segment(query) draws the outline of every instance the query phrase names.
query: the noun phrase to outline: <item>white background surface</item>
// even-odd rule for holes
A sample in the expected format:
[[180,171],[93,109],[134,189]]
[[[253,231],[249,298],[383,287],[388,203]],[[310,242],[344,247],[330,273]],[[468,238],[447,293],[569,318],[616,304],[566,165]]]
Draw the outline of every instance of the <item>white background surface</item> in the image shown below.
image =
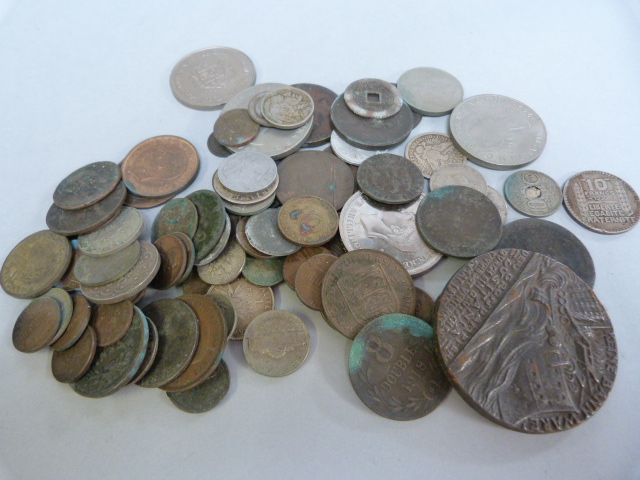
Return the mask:
[[[43,228],[54,188],[64,176],[83,165],[100,160],[120,161],[138,141],[166,133],[185,137],[196,146],[203,162],[197,179],[187,192],[209,187],[218,160],[207,151],[206,140],[218,113],[193,111],[174,100],[169,87],[169,73],[181,56],[206,46],[225,45],[242,50],[255,62],[258,82],[319,83],[341,93],[352,80],[371,76],[394,82],[404,71],[417,66],[434,66],[453,73],[465,87],[465,97],[487,93],[507,95],[526,103],[543,118],[549,134],[545,151],[530,167],[547,173],[560,183],[581,170],[600,169],[621,176],[640,192],[640,94],[640,8],[637,1],[406,1],[380,2],[296,1],[176,2],[131,0],[103,2],[0,2],[0,213],[0,260],[24,237]],[[360,403],[349,382],[345,366],[350,342],[326,325],[318,313],[305,308],[285,284],[276,288],[276,304],[301,316],[312,333],[312,348],[307,362],[292,376],[272,380],[254,373],[244,360],[240,343],[232,343],[225,354],[232,376],[232,390],[218,407],[205,415],[189,415],[174,408],[162,391],[130,387],[102,400],[85,399],[50,376],[50,351],[26,355],[13,350],[10,337],[15,319],[27,303],[0,293],[0,478],[326,478],[627,479],[640,477],[640,414],[640,363],[638,305],[639,228],[620,236],[601,236],[578,226],[562,208],[549,219],[574,231],[592,253],[597,273],[595,290],[611,315],[618,341],[619,369],[615,385],[604,407],[589,421],[572,431],[535,437],[508,431],[480,417],[454,391],[432,415],[413,422],[396,422],[376,416]],[[447,260],[415,282],[435,297],[462,261]],[[423,131],[446,131],[446,118],[425,118],[410,138]],[[500,190],[508,173],[479,168],[493,187]],[[144,211],[149,226],[158,209]],[[508,221],[521,217],[510,208]]]

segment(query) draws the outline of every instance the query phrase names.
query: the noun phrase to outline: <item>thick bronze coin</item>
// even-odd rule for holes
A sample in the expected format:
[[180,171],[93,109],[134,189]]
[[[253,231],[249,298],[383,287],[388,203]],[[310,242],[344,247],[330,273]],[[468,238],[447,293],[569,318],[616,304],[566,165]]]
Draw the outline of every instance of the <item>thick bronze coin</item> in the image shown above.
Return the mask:
[[137,196],[157,198],[174,195],[187,187],[193,180],[197,174],[199,167],[199,159],[197,151],[193,145],[185,139],[177,136],[164,135],[145,140],[137,145],[128,153],[121,166],[123,180],[128,190]]
[[156,207],[165,203],[172,199],[176,195],[169,195],[164,197],[154,198],[148,197],[144,197],[132,194],[131,192],[127,192],[125,199],[124,205],[126,206],[133,207],[139,209],[148,209]]
[[353,193],[354,189],[354,179],[351,170],[345,163],[335,156],[321,151],[306,151],[293,154],[282,161],[278,167],[278,173],[280,180],[276,194],[282,205],[292,198],[303,195],[313,195],[324,199],[331,203],[338,211]]
[[227,338],[229,339],[235,330],[237,322],[237,315],[235,307],[231,298],[226,294],[219,292],[212,292],[205,294],[214,300],[222,313],[224,318]]
[[444,399],[452,387],[437,360],[433,328],[414,316],[399,314],[389,314],[377,318],[364,327],[356,337],[351,347],[348,364],[351,383],[357,395],[367,407],[379,415],[393,420],[406,421],[423,417],[432,412]]
[[95,257],[84,255],[81,256],[76,263],[74,273],[81,285],[88,286],[97,286],[106,284],[114,281],[126,274],[134,267],[140,258],[141,254],[141,246],[138,241],[134,241],[131,245],[113,254],[107,256]]
[[242,271],[243,276],[250,282],[259,286],[274,286],[284,280],[283,271],[284,257],[279,257],[271,259],[258,259],[248,256]]
[[175,299],[165,298],[150,303],[143,309],[143,313],[156,325],[158,332],[158,350],[155,361],[147,373],[137,384],[143,387],[150,388],[156,388],[167,384],[179,377],[188,367],[196,351],[200,335],[198,318],[193,310],[184,302]]
[[46,223],[50,230],[61,235],[70,236],[84,234],[92,232],[105,225],[116,218],[122,207],[126,196],[126,189],[123,183],[119,182],[114,190],[101,200],[88,207],[76,210],[64,210],[53,204],[51,206],[46,215]]
[[210,152],[214,155],[218,157],[224,158],[230,156],[231,152],[218,142],[213,131],[209,136],[207,142],[207,146]]
[[547,256],[522,250],[506,249],[484,254],[463,266],[449,282],[439,299],[437,314],[437,337],[439,354],[455,388],[472,407],[491,420],[507,428],[526,433],[550,433],[563,431],[578,425],[589,418],[601,407],[613,385],[617,368],[617,347],[612,325],[604,308],[588,285],[567,267]]
[[129,384],[136,384],[148,371],[153,364],[158,350],[158,332],[156,326],[152,321],[145,317],[145,321],[147,322],[149,333],[149,338],[144,358],[136,373],[128,383]]
[[375,250],[362,249],[349,252],[341,256],[330,268],[325,276],[322,287],[322,305],[328,322],[341,333],[352,340],[364,326],[377,317],[391,313],[413,314],[415,310],[416,294],[412,279],[402,264],[389,255]]
[[210,190],[199,190],[188,195],[186,198],[194,204],[198,213],[198,225],[193,240],[196,251],[196,262],[202,260],[215,246],[221,237],[225,227],[226,219],[224,208],[221,198],[214,192]]
[[121,171],[119,165],[113,162],[107,161],[102,161],[89,164],[84,166],[68,175],[57,187],[53,195],[53,202],[60,208],[66,210],[73,210],[85,208],[96,203],[104,198],[115,189],[121,178]]
[[357,182],[363,193],[375,200],[387,204],[405,204],[419,197],[424,188],[424,180],[419,168],[409,160],[398,155],[385,153],[373,155],[364,161],[358,169]]
[[198,225],[198,213],[194,204],[188,198],[175,198],[164,205],[154,220],[151,231],[151,238],[153,242],[164,235],[179,232],[183,233],[193,239]]
[[145,356],[148,342],[148,325],[139,309],[135,307],[134,318],[130,328],[122,339],[113,345],[103,348],[98,347],[93,362],[85,375],[78,381],[71,383],[72,389],[82,396],[94,398],[100,398],[113,394],[128,384],[138,370]]
[[183,276],[187,266],[187,251],[183,241],[172,235],[164,235],[154,242],[154,244],[160,256],[160,267],[150,286],[155,289],[164,290],[168,289],[176,285]]
[[322,284],[326,274],[329,269],[337,259],[334,255],[320,254],[310,258],[300,266],[295,277],[294,285],[297,296],[305,305],[314,310],[322,310]]
[[223,314],[213,299],[205,295],[181,295],[178,300],[185,302],[195,313],[198,319],[200,332],[198,344],[193,358],[185,371],[173,381],[160,387],[162,390],[174,392],[188,390],[197,386],[209,378],[220,362],[227,343],[226,326]]
[[91,315],[91,305],[87,299],[81,294],[76,294],[71,296],[73,304],[73,312],[70,322],[64,332],[51,346],[52,350],[59,351],[66,350],[74,345],[78,341],[85,331],[89,322]]
[[226,395],[229,389],[230,383],[230,378],[228,368],[222,359],[219,365],[210,377],[201,384],[192,389],[180,392],[167,392],[168,397],[176,407],[188,413],[204,413],[214,408]]
[[65,237],[47,230],[31,234],[14,247],[5,260],[0,271],[0,284],[6,293],[17,298],[34,298],[49,290],[62,278],[70,264],[72,253],[71,243]]
[[318,246],[328,242],[337,234],[339,217],[336,210],[331,203],[319,197],[304,195],[289,199],[281,208],[278,215],[278,226],[283,235],[290,241],[301,246]]
[[421,289],[416,287],[416,307],[415,311],[414,316],[424,321],[432,327],[435,328],[435,303],[431,296],[428,293]]
[[62,383],[69,383],[79,381],[89,369],[94,358],[97,348],[97,337],[94,330],[91,326],[87,326],[79,340],[74,345],[67,349],[53,352],[51,366],[53,375],[56,380]]
[[502,221],[497,208],[487,196],[471,188],[460,186],[445,186],[430,193],[421,201],[416,214],[416,221],[420,235],[432,248],[446,255],[463,258],[471,258],[493,249],[499,241],[502,233]]
[[60,304],[55,298],[49,297],[41,297],[31,301],[27,307],[22,311],[15,323],[12,335],[13,345],[19,352],[30,353],[40,350],[51,343],[58,332],[62,319],[63,312]]
[[239,147],[247,144],[253,141],[259,133],[260,125],[253,120],[249,115],[247,109],[232,109],[220,114],[214,125],[214,135],[217,141],[224,146]]
[[324,247],[306,247],[293,254],[286,257],[283,266],[283,271],[284,279],[288,286],[295,290],[295,277],[300,266],[313,256],[321,254],[331,254],[332,252],[328,249]]
[[246,225],[249,217],[242,217],[239,221],[236,227],[236,233],[235,237],[238,242],[244,251],[255,258],[273,258],[273,256],[264,254],[253,247],[249,241],[246,234]]
[[86,235],[80,235],[77,240],[79,248],[83,254],[93,257],[101,257],[115,254],[126,248],[137,240],[143,231],[144,225],[144,218],[140,212],[136,209],[131,207],[123,207],[115,219],[103,227]]
[[326,87],[320,85],[305,83],[291,85],[294,87],[302,90],[309,94],[312,98],[314,103],[313,120],[313,124],[311,133],[304,147],[316,147],[328,142],[330,138],[332,130],[330,113],[331,107],[338,95]]
[[500,241],[494,250],[509,248],[514,248],[542,254],[550,257],[567,266],[592,288],[595,282],[595,269],[593,260],[584,244],[571,232],[562,226],[546,220],[533,218],[517,220],[504,225],[502,236]]
[[94,309],[89,322],[96,332],[97,336],[98,346],[103,347],[109,346],[120,340],[130,328],[134,315],[134,305],[129,299],[124,301],[108,305],[99,305]]

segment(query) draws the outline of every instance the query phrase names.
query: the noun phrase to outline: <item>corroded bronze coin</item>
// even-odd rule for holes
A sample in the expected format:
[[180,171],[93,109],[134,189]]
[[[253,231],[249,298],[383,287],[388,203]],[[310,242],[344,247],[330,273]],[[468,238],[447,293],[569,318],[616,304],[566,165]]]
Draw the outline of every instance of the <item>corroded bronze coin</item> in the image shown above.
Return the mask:
[[97,162],[86,165],[75,171],[65,178],[57,187],[53,195],[53,203],[61,209],[70,210],[85,208],[103,199],[115,189],[121,178],[121,171],[119,166],[115,163],[107,161]]
[[211,376],[201,384],[192,389],[180,392],[167,392],[168,397],[176,407],[188,413],[204,413],[214,408],[226,395],[229,389],[230,383],[230,378],[228,368],[222,359],[221,362]]
[[273,90],[266,94],[261,103],[262,113],[263,117],[274,127],[282,129],[293,129],[301,127],[306,124],[312,117],[314,106],[313,98],[305,91],[292,87],[286,87],[281,89]]
[[225,146],[235,147],[239,147],[247,144],[254,140],[259,133],[260,125],[253,120],[249,115],[247,109],[232,109],[220,114],[214,125],[214,136],[219,143]]
[[393,420],[406,421],[423,417],[432,412],[444,399],[451,389],[451,385],[437,361],[433,328],[414,316],[399,314],[389,314],[377,318],[364,327],[356,337],[351,347],[348,366],[350,379],[355,392],[365,405],[377,414]]
[[339,218],[336,210],[331,203],[321,198],[309,195],[303,195],[288,200],[281,208],[278,215],[278,226],[283,235],[290,241],[301,246],[318,246],[326,243],[334,237],[338,230],[338,224]]
[[141,252],[140,242],[136,241],[122,250],[108,256],[92,257],[83,254],[76,263],[74,272],[77,279],[82,285],[91,286],[99,286],[116,280],[124,275],[132,269],[140,258]]
[[495,249],[514,248],[542,254],[550,257],[567,266],[592,288],[595,282],[595,269],[593,260],[584,244],[571,232],[562,226],[546,220],[530,218],[517,220],[509,223],[504,226],[501,239]]
[[81,294],[76,294],[71,297],[73,304],[73,311],[71,319],[64,332],[51,346],[52,350],[61,351],[71,347],[80,339],[87,327],[91,316],[91,305],[87,299]]
[[105,347],[114,344],[122,338],[130,328],[134,314],[134,305],[129,299],[124,301],[108,305],[98,305],[93,311],[90,322],[97,335],[98,346]]
[[310,258],[300,266],[295,277],[294,285],[297,296],[305,305],[314,310],[322,310],[322,284],[326,274],[329,269],[337,259],[334,255],[320,254]]
[[337,97],[335,93],[328,88],[314,84],[302,83],[291,85],[294,87],[302,90],[309,94],[312,98],[314,103],[313,120],[313,125],[311,133],[305,145],[308,147],[315,147],[328,142],[331,135],[332,129],[330,115],[331,106]]
[[[232,225],[228,214],[225,211],[225,226],[221,237],[217,243],[214,247],[203,259],[198,262],[195,262],[195,255],[194,258],[194,266],[201,266],[210,263],[219,257],[227,245],[229,241],[231,234]],[[195,254],[195,246],[194,248],[194,256]]]
[[274,286],[284,280],[283,271],[284,258],[280,257],[269,259],[258,259],[248,256],[242,271],[243,276],[250,282],[259,286]]
[[140,143],[131,150],[122,163],[122,178],[128,190],[137,196],[156,198],[174,195],[187,187],[193,180],[197,174],[199,167],[199,159],[197,151],[191,143],[182,137],[166,135],[150,138]]
[[70,323],[73,316],[73,302],[69,293],[62,289],[58,288],[53,288],[46,292],[40,297],[51,297],[58,301],[58,302],[62,308],[62,317],[58,331],[52,340],[52,343],[57,341],[66,331]]
[[126,196],[126,189],[123,183],[120,181],[114,190],[101,200],[85,208],[74,210],[64,210],[53,204],[48,211],[46,217],[46,223],[50,230],[61,235],[70,236],[84,234],[92,232],[105,225],[116,218],[122,207]]
[[13,345],[19,351],[26,353],[31,353],[39,350],[50,344],[59,330],[63,313],[60,303],[55,299],[51,297],[41,297],[31,301],[18,317],[14,326],[12,336]]
[[165,385],[179,377],[188,367],[195,353],[199,339],[199,323],[198,318],[192,308],[185,303],[175,299],[165,298],[150,303],[143,309],[143,313],[156,325],[158,332],[158,350],[155,361],[147,373],[137,384],[143,387],[156,388]]
[[214,192],[210,190],[199,190],[188,195],[186,198],[194,204],[198,213],[198,225],[193,240],[196,251],[196,262],[202,260],[215,246],[221,237],[224,230],[226,219],[224,211],[224,206],[220,197]]
[[319,254],[331,254],[332,252],[328,249],[324,247],[306,247],[301,249],[297,252],[291,255],[287,256],[284,262],[283,267],[284,281],[293,289],[295,289],[295,277],[300,266],[310,258]]
[[357,182],[363,193],[375,200],[387,204],[405,204],[419,197],[424,188],[424,180],[418,167],[410,161],[401,156],[387,153],[374,155],[363,162],[358,169]]
[[246,235],[249,242],[254,248],[267,255],[278,256],[285,256],[294,253],[300,249],[300,246],[292,243],[283,236],[278,226],[278,221],[279,209],[268,209],[261,213],[250,217],[247,222],[246,227]]
[[486,252],[494,248],[500,240],[502,229],[502,223],[500,215],[496,207],[487,196],[473,189],[462,186],[445,186],[430,193],[421,201],[416,214],[416,221],[420,235],[432,248],[446,255],[463,258],[470,258]]
[[198,274],[202,280],[211,285],[221,285],[230,283],[240,275],[245,264],[246,258],[246,254],[237,241],[231,240],[219,256],[215,260],[208,264],[197,267]]
[[601,407],[613,385],[617,368],[617,347],[612,325],[604,308],[591,289],[570,269],[547,256],[516,249],[505,249],[484,254],[463,266],[448,283],[439,300],[437,315],[437,330],[438,352],[455,388],[470,405],[491,420],[507,428],[526,433],[550,433],[563,431],[578,425],[589,418]]
[[150,286],[156,289],[165,290],[175,286],[182,277],[187,267],[187,250],[185,244],[179,239],[172,235],[164,235],[154,242],[154,244],[160,256],[160,267]]
[[606,172],[594,171],[584,171],[570,178],[565,184],[563,190],[564,204],[572,218],[584,227],[597,233],[606,234],[617,234],[627,232],[636,225],[640,219],[640,200],[637,194],[630,185],[620,178]]
[[225,321],[226,333],[227,338],[230,338],[235,330],[237,322],[237,315],[235,307],[231,298],[226,294],[219,292],[208,292],[206,295],[214,300],[218,306],[223,315],[224,321]]
[[207,146],[210,152],[214,155],[218,157],[224,158],[230,156],[231,152],[218,142],[213,131],[209,136],[207,142]]
[[416,294],[412,279],[402,264],[389,255],[378,251],[363,249],[350,252],[343,255],[331,266],[324,279],[322,287],[322,305],[328,322],[347,338],[353,338],[368,323],[379,316],[391,313],[413,314],[415,310]]
[[136,241],[142,233],[144,226],[144,219],[141,213],[137,209],[130,207],[123,207],[115,219],[99,229],[87,234],[78,236],[78,246],[84,255],[95,257],[100,257],[114,254],[124,249]]
[[133,377],[138,370],[144,359],[148,342],[148,325],[139,309],[135,307],[135,313],[131,326],[123,338],[113,345],[103,348],[98,347],[94,360],[86,374],[78,381],[71,383],[71,387],[79,394],[87,397],[98,398],[113,394],[126,385]]
[[185,234],[191,238],[195,235],[198,224],[198,213],[194,204],[188,198],[176,198],[165,204],[156,217],[153,223],[151,231],[151,239],[154,241],[163,236],[171,233],[180,232]]
[[72,248],[69,240],[62,236],[47,230],[31,234],[14,247],[5,260],[0,271],[0,284],[6,293],[17,298],[33,298],[42,294],[51,288],[63,277],[70,263],[72,254]]
[[94,358],[97,348],[97,338],[95,332],[91,326],[87,326],[79,340],[74,345],[67,349],[59,351],[54,351],[51,366],[53,375],[56,380],[62,383],[67,383],[79,381],[89,369]]
[[403,104],[403,101],[397,88],[388,82],[379,79],[367,78],[352,82],[346,89],[344,93],[344,100],[348,107],[356,114],[362,117],[378,119],[385,119],[391,117],[399,112]]
[[430,325],[430,326],[435,328],[435,303],[431,296],[428,293],[421,289],[416,287],[416,307],[415,311],[414,316],[424,321]]
[[512,207],[522,214],[534,217],[546,217],[557,211],[562,203],[562,192],[559,186],[553,179],[544,173],[532,170],[520,170],[510,175],[505,181],[504,188],[505,197]]
[[133,207],[139,209],[148,209],[156,207],[165,203],[172,199],[175,195],[170,195],[163,197],[156,198],[146,197],[135,195],[128,191],[125,200],[124,205],[126,206]]
[[248,282],[245,278],[241,277],[231,283],[224,285],[212,285],[207,293],[218,292],[224,293],[231,298],[235,307],[237,315],[237,323],[236,328],[229,340],[242,340],[247,327],[255,317],[259,314],[273,309],[275,301],[272,289],[269,287],[262,287],[254,285]]
[[149,333],[149,338],[144,358],[136,373],[128,383],[129,384],[136,384],[148,371],[154,362],[158,349],[158,332],[156,326],[152,321],[145,317],[145,321],[147,322]]
[[60,280],[55,286],[63,289],[66,291],[71,292],[80,289],[80,284],[75,276],[74,271],[75,265],[77,261],[82,254],[79,248],[72,243],[72,252],[71,261],[65,273]]

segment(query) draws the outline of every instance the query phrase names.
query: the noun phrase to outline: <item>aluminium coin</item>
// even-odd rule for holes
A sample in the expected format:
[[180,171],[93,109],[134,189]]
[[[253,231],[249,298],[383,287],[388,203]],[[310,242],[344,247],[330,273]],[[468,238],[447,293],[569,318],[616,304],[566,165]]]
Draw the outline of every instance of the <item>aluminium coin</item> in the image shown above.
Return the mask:
[[76,343],[83,334],[86,329],[90,319],[92,307],[88,300],[82,294],[75,294],[71,296],[73,304],[73,310],[71,319],[64,332],[50,347],[55,351],[61,351],[71,347]]
[[95,332],[91,326],[87,326],[79,340],[74,345],[67,349],[53,352],[51,363],[52,373],[54,377],[58,382],[67,383],[78,381],[89,369],[95,356],[97,348],[97,338]]
[[107,256],[93,257],[85,255],[81,255],[74,268],[74,274],[81,285],[92,286],[99,286],[116,280],[121,277],[132,269],[140,258],[141,252],[140,242],[135,241],[131,244],[122,250]]
[[325,87],[320,85],[305,83],[291,85],[294,87],[302,90],[309,94],[312,98],[314,103],[313,122],[311,133],[305,145],[307,147],[315,147],[328,142],[332,131],[330,116],[330,111],[333,101],[337,98],[337,94]]
[[243,276],[250,282],[259,286],[272,286],[276,285],[284,280],[283,267],[285,258],[281,257],[266,259],[258,259],[247,256],[245,264],[242,270]]
[[41,297],[32,300],[20,314],[15,322],[12,334],[12,341],[15,348],[19,351],[25,353],[31,353],[40,350],[53,342],[54,337],[58,333],[62,319],[63,313],[61,304],[54,297]]
[[355,81],[348,85],[344,93],[344,101],[351,111],[362,117],[378,119],[385,119],[391,117],[399,112],[403,104],[403,100],[397,88],[388,82],[378,79],[366,78]]
[[415,111],[427,116],[441,116],[449,113],[463,100],[463,88],[459,81],[452,75],[440,69],[429,67],[418,67],[403,73],[398,80],[398,88],[405,102]]
[[433,172],[429,182],[429,188],[431,192],[443,187],[455,185],[468,187],[476,190],[486,195],[488,188],[486,181],[482,173],[474,168],[467,165],[450,164],[442,166]]
[[334,154],[345,162],[352,166],[359,166],[363,161],[372,156],[377,154],[388,153],[388,150],[384,149],[374,150],[362,149],[349,144],[342,138],[338,132],[334,130],[331,134],[331,147],[332,152],[328,152]]
[[213,132],[215,137],[219,143],[225,146],[237,147],[245,145],[253,141],[259,132],[260,125],[253,120],[246,109],[232,109],[221,114],[215,122]]
[[510,175],[506,180],[504,186],[505,197],[511,206],[519,212],[525,215],[535,217],[546,217],[557,211],[562,203],[562,192],[555,180],[543,173],[531,170],[520,170]]
[[404,157],[388,153],[375,155],[364,161],[358,169],[357,182],[362,192],[372,199],[385,204],[405,204],[418,198],[424,189],[425,183],[421,173],[417,166]]
[[214,248],[221,237],[226,224],[226,218],[222,201],[218,194],[210,190],[200,190],[190,193],[186,198],[194,204],[198,213],[198,225],[195,233],[193,237],[193,241],[196,251],[196,262],[201,261]]
[[142,233],[144,226],[144,218],[140,212],[135,208],[124,206],[114,220],[99,229],[87,234],[78,236],[78,246],[84,255],[94,257],[98,257],[111,255],[124,249],[136,241]]
[[338,258],[330,254],[319,254],[310,258],[301,265],[296,274],[294,282],[295,291],[299,299],[308,307],[315,310],[322,310],[322,285],[324,277],[329,269]]
[[94,204],[104,198],[115,189],[121,178],[121,171],[119,165],[113,162],[107,161],[102,161],[89,164],[82,167],[68,175],[56,188],[53,195],[53,203],[61,209],[72,210],[84,208]]
[[301,246],[317,246],[327,243],[334,237],[338,230],[339,215],[332,204],[322,198],[309,195],[303,195],[288,200],[280,209],[278,216],[278,226],[283,235],[290,241]]
[[285,256],[297,252],[301,247],[288,241],[279,229],[278,222],[279,208],[271,208],[249,218],[246,224],[246,235],[249,242],[254,248],[266,255],[279,256]]
[[265,154],[259,152],[247,151],[242,151],[234,154],[221,161],[217,171],[218,178],[221,184],[228,189],[236,193],[243,194],[251,194],[270,187],[277,180],[278,170],[276,164],[272,158]]
[[99,347],[104,347],[112,345],[119,341],[126,333],[129,329],[134,316],[134,304],[128,299],[114,304],[104,305],[98,305],[94,308],[90,319],[90,323],[97,335],[97,342]]
[[311,121],[314,108],[314,103],[312,97],[305,91],[292,87],[286,87],[271,91],[264,96],[261,103],[261,108],[263,116],[273,127],[284,129],[293,129],[301,127]]
[[198,214],[195,205],[188,198],[175,198],[166,203],[158,213],[151,227],[151,240],[154,242],[159,238],[165,235],[180,232],[192,238],[194,237],[198,224]]
[[415,164],[420,170],[425,178],[430,178],[436,170],[443,166],[452,164],[463,165],[467,163],[467,158],[455,148],[449,136],[441,133],[425,133],[416,137],[409,142],[405,149],[405,157]]
[[228,368],[223,359],[211,376],[198,386],[192,389],[180,392],[167,392],[167,396],[176,407],[188,413],[204,413],[212,409],[221,402],[228,392],[230,384],[230,377]]

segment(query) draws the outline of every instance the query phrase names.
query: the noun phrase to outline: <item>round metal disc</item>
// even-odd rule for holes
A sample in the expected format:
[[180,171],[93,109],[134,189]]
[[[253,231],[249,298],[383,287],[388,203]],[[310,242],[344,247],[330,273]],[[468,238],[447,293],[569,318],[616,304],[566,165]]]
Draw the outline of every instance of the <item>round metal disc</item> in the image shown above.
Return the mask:
[[58,185],[53,195],[53,201],[55,205],[62,209],[69,210],[73,210],[87,207],[95,203],[104,198],[115,189],[121,178],[121,171],[119,165],[113,162],[105,161],[90,164],[80,168],[69,175]]
[[543,173],[531,170],[520,170],[510,175],[506,180],[504,186],[505,197],[509,203],[514,209],[523,214],[534,217],[546,217],[556,212],[562,203],[562,192],[555,180]]
[[204,413],[212,409],[219,404],[226,395],[229,389],[230,383],[230,378],[228,368],[223,360],[222,360],[211,376],[201,384],[192,389],[180,392],[167,392],[168,397],[176,407],[188,413]]
[[396,205],[408,203],[418,198],[423,191],[425,182],[423,177],[418,167],[406,158],[401,156],[387,153],[375,155],[364,161],[358,169],[357,181],[362,192],[372,199],[382,203]]
[[398,88],[405,102],[415,111],[428,116],[439,116],[449,114],[463,99],[463,88],[459,81],[452,75],[442,70],[429,67],[418,67],[403,73],[398,80]]
[[397,88],[388,82],[378,79],[366,78],[350,83],[344,93],[344,101],[351,111],[362,117],[378,119],[385,119],[391,117],[399,112],[403,104],[403,100]]

